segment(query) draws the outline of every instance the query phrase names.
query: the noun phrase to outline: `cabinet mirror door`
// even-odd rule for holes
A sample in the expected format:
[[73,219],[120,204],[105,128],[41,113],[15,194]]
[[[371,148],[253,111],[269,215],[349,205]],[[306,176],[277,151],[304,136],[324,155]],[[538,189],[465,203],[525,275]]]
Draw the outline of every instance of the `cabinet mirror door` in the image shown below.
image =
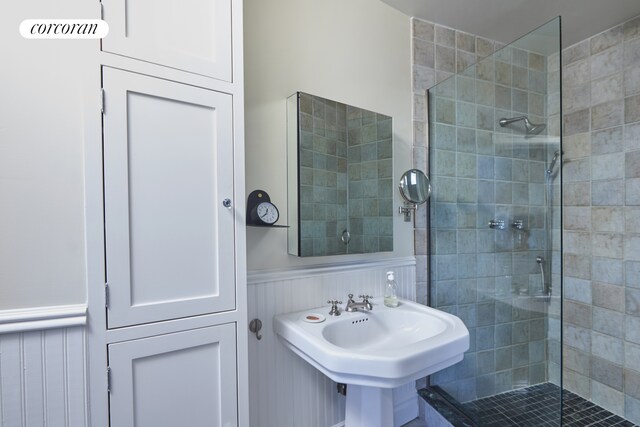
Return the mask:
[[392,117],[304,93],[299,92],[289,97],[287,102],[288,162],[288,218],[289,222],[288,243],[289,253],[298,256],[317,256],[382,252],[393,251],[393,174]]

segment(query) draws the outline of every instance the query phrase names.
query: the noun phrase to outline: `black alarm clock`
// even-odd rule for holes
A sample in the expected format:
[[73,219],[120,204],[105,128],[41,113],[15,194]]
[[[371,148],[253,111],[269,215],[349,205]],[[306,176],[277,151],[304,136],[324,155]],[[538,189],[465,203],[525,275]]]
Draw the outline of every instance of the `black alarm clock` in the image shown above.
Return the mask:
[[274,225],[279,220],[279,212],[276,206],[272,203],[268,194],[262,190],[256,190],[249,194],[247,205],[247,218],[246,216],[247,225],[270,226]]

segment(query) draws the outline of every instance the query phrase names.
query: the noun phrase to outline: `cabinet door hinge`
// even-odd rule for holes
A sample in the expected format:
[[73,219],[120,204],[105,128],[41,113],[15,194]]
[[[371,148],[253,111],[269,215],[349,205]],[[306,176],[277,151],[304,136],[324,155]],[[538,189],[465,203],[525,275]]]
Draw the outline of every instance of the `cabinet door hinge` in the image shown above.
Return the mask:
[[108,310],[110,303],[110,296],[109,287],[108,283],[105,283],[105,308],[107,308]]
[[105,110],[105,92],[103,88],[99,89],[101,90],[101,114],[104,114]]
[[110,393],[111,391],[111,368],[109,367],[107,367],[107,392]]

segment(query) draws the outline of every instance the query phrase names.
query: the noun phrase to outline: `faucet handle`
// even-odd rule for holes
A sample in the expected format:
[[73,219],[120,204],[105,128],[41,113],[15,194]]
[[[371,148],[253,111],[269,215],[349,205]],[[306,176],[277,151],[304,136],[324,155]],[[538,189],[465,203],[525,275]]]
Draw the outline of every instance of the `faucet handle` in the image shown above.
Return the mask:
[[335,316],[339,316],[341,314],[339,309],[337,305],[340,304],[342,304],[342,301],[334,300],[328,300],[327,303],[332,305],[331,309],[330,310],[329,315]]
[[373,298],[374,297],[369,295],[363,294],[365,295],[359,295],[359,298],[361,298],[365,301],[366,301]]

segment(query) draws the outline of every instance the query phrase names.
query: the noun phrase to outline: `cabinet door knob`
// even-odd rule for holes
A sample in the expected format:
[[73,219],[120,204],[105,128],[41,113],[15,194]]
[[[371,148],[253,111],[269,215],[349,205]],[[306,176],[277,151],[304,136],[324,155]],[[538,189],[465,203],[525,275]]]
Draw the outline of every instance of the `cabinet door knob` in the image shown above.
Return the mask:
[[224,199],[222,203],[224,207],[229,208],[231,208],[232,204],[232,201],[230,199],[226,198],[227,199]]

